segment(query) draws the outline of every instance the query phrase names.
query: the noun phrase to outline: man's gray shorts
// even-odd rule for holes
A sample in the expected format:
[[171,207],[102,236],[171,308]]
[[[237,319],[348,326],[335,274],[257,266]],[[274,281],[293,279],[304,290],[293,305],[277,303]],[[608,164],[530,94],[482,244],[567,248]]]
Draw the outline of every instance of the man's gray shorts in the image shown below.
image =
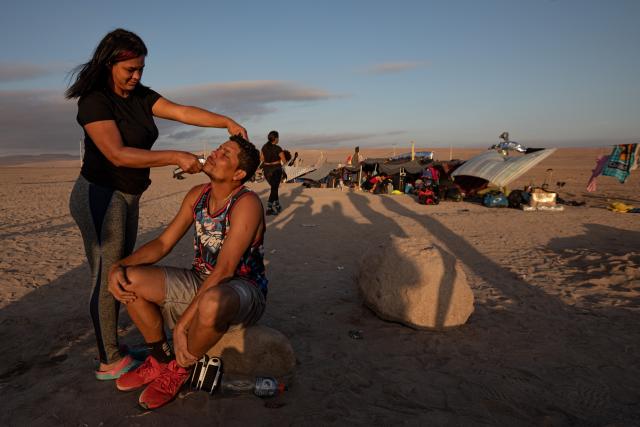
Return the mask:
[[[166,297],[161,309],[165,323],[170,329],[174,328],[180,317],[188,307],[207,276],[199,273],[192,269],[187,269],[172,267],[162,267],[165,273]],[[240,304],[238,312],[230,324],[230,330],[253,325],[260,319],[265,309],[266,302],[263,293],[253,284],[237,276],[217,286],[230,288],[239,296]]]

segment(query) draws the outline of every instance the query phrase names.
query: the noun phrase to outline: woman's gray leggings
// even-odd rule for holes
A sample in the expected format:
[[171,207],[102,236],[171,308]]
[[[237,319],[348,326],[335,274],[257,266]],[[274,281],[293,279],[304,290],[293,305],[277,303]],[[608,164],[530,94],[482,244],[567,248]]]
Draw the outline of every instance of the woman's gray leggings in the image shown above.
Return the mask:
[[70,197],[70,211],[81,232],[87,257],[91,272],[92,291],[90,301],[90,312],[95,331],[100,360],[103,363],[111,363],[121,358],[118,346],[117,328],[120,305],[109,292],[106,284],[112,263],[132,253],[134,247],[137,233],[140,195],[130,195],[113,189],[92,184],[80,175],[75,184]]

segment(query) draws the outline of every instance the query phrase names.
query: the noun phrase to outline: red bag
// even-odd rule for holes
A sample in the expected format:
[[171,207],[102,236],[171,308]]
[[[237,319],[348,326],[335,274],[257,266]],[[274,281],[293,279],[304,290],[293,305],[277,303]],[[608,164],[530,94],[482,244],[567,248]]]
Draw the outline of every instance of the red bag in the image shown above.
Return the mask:
[[436,199],[435,195],[433,191],[429,189],[424,189],[426,190],[419,191],[418,194],[418,202],[421,204],[429,205],[434,204],[436,204]]

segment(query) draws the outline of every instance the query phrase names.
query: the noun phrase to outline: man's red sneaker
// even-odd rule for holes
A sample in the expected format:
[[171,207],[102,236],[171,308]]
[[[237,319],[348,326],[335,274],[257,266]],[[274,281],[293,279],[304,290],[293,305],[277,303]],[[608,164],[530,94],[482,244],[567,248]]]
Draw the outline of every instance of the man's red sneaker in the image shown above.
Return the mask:
[[139,404],[146,409],[154,409],[162,406],[174,399],[182,386],[186,382],[189,377],[190,373],[187,369],[180,367],[175,360],[173,360],[163,368],[159,376],[149,384],[141,394],[139,398]]
[[159,362],[152,356],[147,356],[144,363],[140,365],[137,369],[128,372],[119,377],[116,381],[116,387],[122,391],[128,391],[136,389],[150,383],[160,375],[163,369],[167,364]]

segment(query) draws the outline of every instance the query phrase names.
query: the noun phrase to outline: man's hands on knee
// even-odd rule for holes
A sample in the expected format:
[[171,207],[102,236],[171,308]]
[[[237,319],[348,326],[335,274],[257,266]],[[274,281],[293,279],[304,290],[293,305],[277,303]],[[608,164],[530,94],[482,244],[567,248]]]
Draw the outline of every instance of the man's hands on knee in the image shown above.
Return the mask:
[[135,301],[136,297],[135,293],[127,288],[132,284],[127,277],[126,268],[120,265],[113,265],[109,273],[108,282],[108,289],[115,299],[125,304]]

